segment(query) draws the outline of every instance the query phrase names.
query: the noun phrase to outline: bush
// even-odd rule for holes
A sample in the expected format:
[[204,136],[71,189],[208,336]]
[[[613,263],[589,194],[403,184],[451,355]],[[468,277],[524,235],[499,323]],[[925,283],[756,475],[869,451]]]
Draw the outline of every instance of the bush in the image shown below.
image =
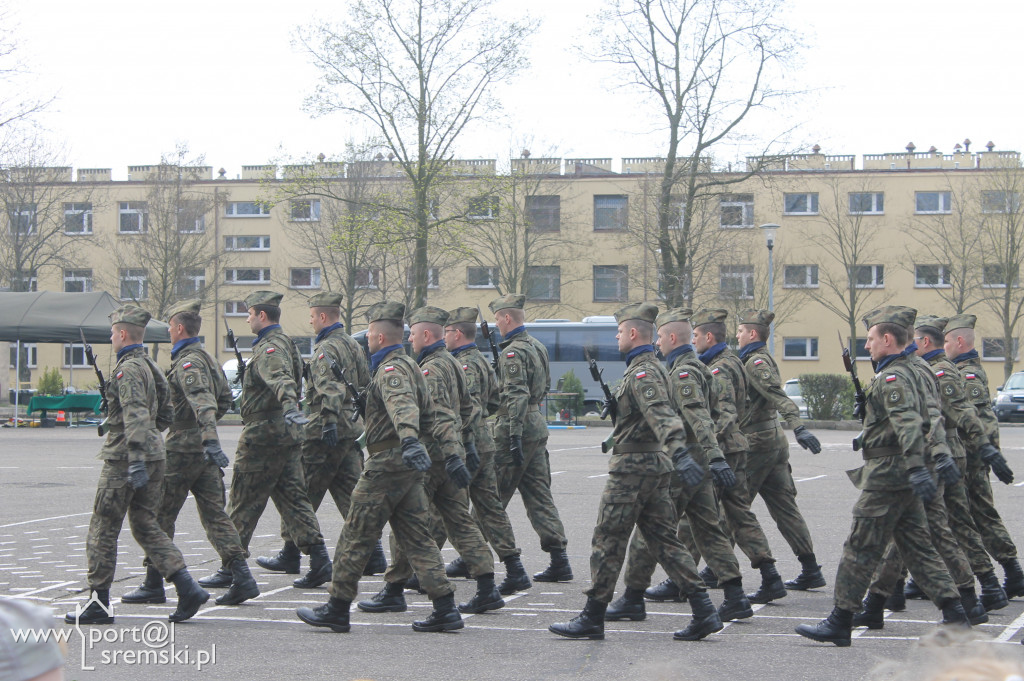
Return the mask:
[[571,399],[567,397],[558,399],[554,401],[549,400],[549,411],[553,412],[552,415],[556,415],[563,408],[568,408],[574,417],[579,417],[582,413],[584,402],[584,390],[581,380],[577,377],[572,368],[559,379],[560,392],[565,393],[576,393],[575,399]]
[[852,418],[855,394],[852,382],[846,374],[805,374],[798,377],[802,396],[808,409],[808,418],[816,420],[836,420]]
[[46,395],[59,396],[63,394],[64,387],[62,377],[58,368],[45,368],[42,372],[39,379],[37,390],[38,395]]

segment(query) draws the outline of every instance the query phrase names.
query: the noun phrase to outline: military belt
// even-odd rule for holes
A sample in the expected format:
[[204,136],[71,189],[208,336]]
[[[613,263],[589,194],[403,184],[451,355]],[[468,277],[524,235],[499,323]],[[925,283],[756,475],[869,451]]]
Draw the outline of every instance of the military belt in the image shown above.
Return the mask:
[[862,454],[864,460],[882,458],[902,455],[903,453],[902,449],[898,447],[891,447],[874,447],[865,449]]
[[274,420],[278,418],[283,418],[283,410],[281,409],[258,411],[242,415],[243,423],[250,423],[256,421],[265,421]]
[[778,423],[777,419],[773,418],[759,421],[741,426],[741,430],[744,434],[773,429]]
[[195,431],[200,429],[200,424],[192,424],[190,425],[173,423],[168,429],[169,433],[177,432],[190,431]]
[[[495,412],[495,416],[508,415],[508,410],[506,406],[502,406]],[[531,411],[535,409],[540,412],[541,408],[540,403],[530,403],[528,407],[527,411]]]
[[646,452],[660,452],[664,450],[659,443],[635,443],[617,444],[613,446],[613,454],[643,453]]
[[385,450],[397,448],[401,446],[401,441],[397,438],[391,438],[389,439],[380,441],[373,443],[367,445],[367,452],[371,455]]

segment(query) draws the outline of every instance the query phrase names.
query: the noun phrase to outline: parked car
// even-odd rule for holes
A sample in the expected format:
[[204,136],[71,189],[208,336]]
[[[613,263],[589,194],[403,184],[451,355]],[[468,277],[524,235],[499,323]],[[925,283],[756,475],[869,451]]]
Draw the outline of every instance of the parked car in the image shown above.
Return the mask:
[[801,394],[799,379],[789,379],[784,386],[784,391],[797,406],[799,410],[801,418],[808,418],[808,408]]
[[1004,385],[998,387],[995,399],[993,401],[993,408],[999,421],[1008,421],[1016,417],[1024,417],[1024,372],[1018,372],[1011,375]]

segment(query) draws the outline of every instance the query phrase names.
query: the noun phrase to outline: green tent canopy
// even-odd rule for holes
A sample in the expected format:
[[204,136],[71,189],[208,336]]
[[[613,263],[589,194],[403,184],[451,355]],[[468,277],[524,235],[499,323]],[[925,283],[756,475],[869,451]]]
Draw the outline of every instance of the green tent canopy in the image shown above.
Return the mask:
[[[81,343],[80,329],[89,344],[110,344],[110,322],[108,315],[123,304],[106,292],[68,293],[42,291],[38,292],[0,292],[0,341],[32,343]],[[166,323],[153,319],[147,324],[144,339],[147,343],[170,342],[169,328]]]

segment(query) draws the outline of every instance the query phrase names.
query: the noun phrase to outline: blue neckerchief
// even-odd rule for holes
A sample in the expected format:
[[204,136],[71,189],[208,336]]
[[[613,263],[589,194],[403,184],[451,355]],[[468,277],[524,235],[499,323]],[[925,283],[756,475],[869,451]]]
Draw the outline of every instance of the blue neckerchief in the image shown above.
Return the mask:
[[875,369],[875,373],[879,373],[883,371],[885,367],[897,359],[906,356],[901,353],[886,356],[877,362]]
[[370,356],[370,367],[371,373],[375,372],[377,368],[384,358],[387,355],[396,350],[402,349],[403,345],[399,344],[388,346],[377,351]]
[[427,357],[436,351],[445,347],[443,339],[423,348],[417,356],[417,364],[421,363]]
[[655,350],[652,344],[646,344],[635,347],[626,354],[625,361],[628,367],[634,358],[641,354],[648,352],[653,353]]
[[120,351],[117,352],[116,358],[119,362],[124,355],[133,350],[142,348],[145,346],[139,342],[138,344],[134,344],[123,347]]
[[911,343],[903,350],[901,354],[905,356],[909,356],[916,353],[918,347],[915,341],[911,341]]
[[699,359],[706,365],[710,363],[714,358],[728,347],[727,343],[723,341],[711,347],[699,354]]
[[344,325],[340,322],[337,322],[321,330],[316,336],[315,343],[319,343],[329,334],[333,331],[340,328],[344,329]]
[[757,342],[753,342],[747,345],[739,351],[739,355],[742,360],[744,360],[753,352],[762,348],[766,346],[766,342],[758,341]]
[[979,357],[978,353],[976,349],[973,349],[958,356],[952,360],[954,364],[958,364],[964,361],[972,359],[978,359]]
[[672,350],[665,358],[666,365],[670,366],[674,363],[675,359],[684,354],[693,351],[693,347],[687,343]]
[[450,351],[453,355],[457,354],[465,350],[478,347],[475,342],[471,342],[462,346],[460,346]]
[[515,328],[511,330],[506,334],[502,337],[506,341],[512,339],[516,335],[524,331],[525,331],[525,324]]
[[934,358],[943,353],[944,353],[944,349],[937,349],[924,354],[922,357],[924,360],[929,361]]
[[173,360],[181,350],[189,345],[200,342],[199,337],[189,337],[181,340],[174,344],[171,351],[171,359]]
[[271,324],[261,329],[257,334],[256,338],[253,340],[252,345],[253,347],[268,333],[272,330],[281,328],[280,324]]

